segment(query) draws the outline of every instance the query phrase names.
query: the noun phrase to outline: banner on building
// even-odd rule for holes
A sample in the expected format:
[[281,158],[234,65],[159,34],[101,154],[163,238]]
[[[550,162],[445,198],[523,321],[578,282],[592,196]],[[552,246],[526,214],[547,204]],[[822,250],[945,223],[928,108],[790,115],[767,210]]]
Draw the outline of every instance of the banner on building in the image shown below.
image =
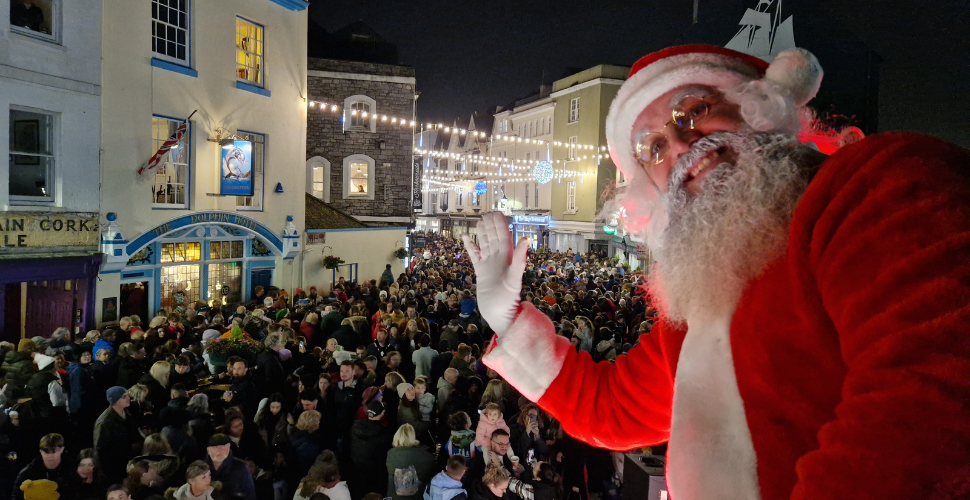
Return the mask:
[[65,251],[82,247],[96,249],[100,240],[99,215],[94,213],[66,213],[54,214],[47,212],[38,213],[28,212],[0,212],[0,255],[26,248],[38,248],[43,247]]
[[414,160],[412,167],[412,211],[416,213],[423,211],[423,195],[421,185],[423,169],[422,169],[420,160]]
[[220,193],[224,195],[253,196],[252,158],[253,144],[249,141],[236,140],[222,146],[221,161],[221,180]]

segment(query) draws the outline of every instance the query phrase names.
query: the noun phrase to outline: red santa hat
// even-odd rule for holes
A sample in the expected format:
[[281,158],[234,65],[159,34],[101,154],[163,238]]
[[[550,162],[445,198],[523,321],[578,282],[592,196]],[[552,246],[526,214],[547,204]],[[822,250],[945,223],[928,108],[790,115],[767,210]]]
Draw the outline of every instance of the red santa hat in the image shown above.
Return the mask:
[[676,88],[691,84],[708,86],[726,90],[754,80],[762,80],[781,87],[797,106],[802,106],[814,97],[818,90],[823,74],[817,59],[805,49],[792,49],[779,53],[771,64],[754,56],[718,46],[697,44],[672,47],[645,56],[634,64],[627,80],[621,87],[611,106],[606,122],[606,132],[613,160],[626,173],[637,167],[631,142],[633,124],[641,112],[658,97]]

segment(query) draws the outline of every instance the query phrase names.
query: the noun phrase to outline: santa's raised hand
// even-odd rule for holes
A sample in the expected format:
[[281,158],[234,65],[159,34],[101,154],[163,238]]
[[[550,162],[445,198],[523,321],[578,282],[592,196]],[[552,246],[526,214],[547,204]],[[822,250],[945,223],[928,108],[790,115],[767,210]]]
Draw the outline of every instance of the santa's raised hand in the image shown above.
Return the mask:
[[477,297],[479,309],[483,317],[497,334],[503,333],[511,325],[519,305],[522,275],[525,269],[529,240],[523,237],[513,249],[511,235],[504,215],[500,212],[487,212],[477,226],[478,245],[467,234],[461,237],[473,264],[477,278]]

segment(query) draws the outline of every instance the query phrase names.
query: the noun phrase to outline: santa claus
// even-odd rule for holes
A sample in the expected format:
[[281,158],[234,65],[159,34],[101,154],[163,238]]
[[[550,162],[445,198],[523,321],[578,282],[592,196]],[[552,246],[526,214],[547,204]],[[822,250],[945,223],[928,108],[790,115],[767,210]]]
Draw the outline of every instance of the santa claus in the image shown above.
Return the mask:
[[559,420],[567,432],[596,446],[622,450],[669,441],[667,484],[674,499],[892,499],[969,498],[970,478],[970,153],[935,138],[908,133],[875,134],[828,157],[796,140],[806,124],[803,106],[816,94],[823,73],[816,59],[805,50],[784,51],[771,63],[724,48],[694,45],[665,49],[638,60],[613,103],[606,124],[611,157],[630,182],[613,209],[622,208],[624,228],[648,242],[654,262],[649,290],[662,315],[657,327],[616,363],[595,363],[557,334],[549,318],[518,298],[527,245],[523,240],[514,248],[502,214],[487,214],[478,227],[478,245],[464,237],[478,277],[480,311],[497,334],[482,361]]

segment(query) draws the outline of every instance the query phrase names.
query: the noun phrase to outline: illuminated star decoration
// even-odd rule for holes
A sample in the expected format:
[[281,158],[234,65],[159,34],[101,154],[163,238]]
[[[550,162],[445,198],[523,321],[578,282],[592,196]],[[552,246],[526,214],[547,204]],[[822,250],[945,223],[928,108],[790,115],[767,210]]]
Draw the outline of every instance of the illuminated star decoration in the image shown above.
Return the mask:
[[482,181],[478,181],[474,186],[474,191],[476,195],[480,196],[486,194],[488,190],[487,184]]

